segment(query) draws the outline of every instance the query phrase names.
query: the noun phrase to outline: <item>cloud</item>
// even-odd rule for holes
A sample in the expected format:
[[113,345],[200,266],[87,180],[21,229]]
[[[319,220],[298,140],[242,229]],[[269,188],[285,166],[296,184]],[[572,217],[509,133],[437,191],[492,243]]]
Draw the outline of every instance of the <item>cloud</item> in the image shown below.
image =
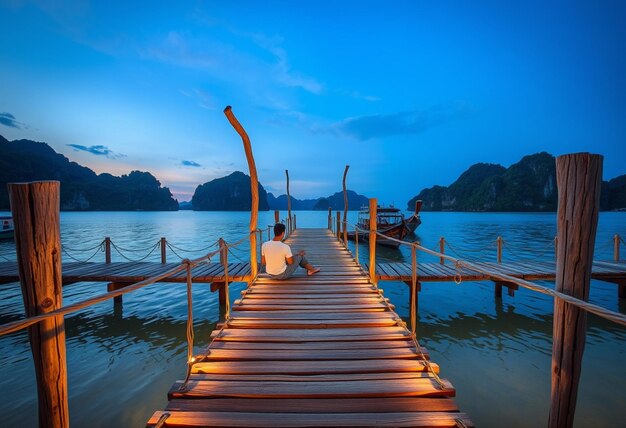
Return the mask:
[[184,166],[197,167],[201,167],[202,165],[194,161],[186,160],[182,160],[181,164]]
[[211,110],[215,110],[216,108],[215,104],[212,97],[206,92],[200,89],[195,88],[189,91],[185,90],[181,90],[181,93],[187,97],[198,100],[198,106],[205,109]]
[[10,127],[18,129],[22,129],[26,127],[25,124],[22,123],[16,120],[16,118],[11,114],[7,112],[2,112],[4,113],[0,113],[0,124]]
[[127,156],[125,154],[116,153],[111,150],[106,146],[102,145],[93,145],[88,147],[83,145],[75,144],[68,144],[66,145],[75,149],[73,150],[79,151],[83,151],[99,156],[104,156],[111,159],[115,159]]
[[471,109],[465,103],[452,106],[436,106],[426,109],[383,115],[372,115],[348,118],[334,124],[327,128],[314,129],[313,132],[325,131],[349,136],[361,141],[365,141],[374,138],[380,138],[398,135],[410,135],[419,134],[427,130],[459,119],[467,115]]
[[271,92],[283,88],[300,88],[315,95],[324,91],[324,85],[315,79],[293,69],[288,60],[287,52],[281,47],[282,39],[278,37],[268,37],[264,35],[243,33],[230,29],[215,29],[220,32],[221,37],[201,36],[187,32],[171,31],[150,46],[139,50],[141,57],[181,67],[200,70],[226,82],[245,88],[251,94]]

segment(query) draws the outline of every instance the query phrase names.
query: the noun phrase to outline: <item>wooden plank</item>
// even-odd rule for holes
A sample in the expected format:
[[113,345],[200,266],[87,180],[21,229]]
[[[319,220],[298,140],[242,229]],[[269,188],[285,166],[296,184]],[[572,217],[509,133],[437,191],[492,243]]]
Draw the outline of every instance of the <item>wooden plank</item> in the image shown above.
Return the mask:
[[316,350],[329,349],[333,350],[340,349],[379,349],[402,348],[414,348],[414,344],[412,340],[407,339],[405,340],[371,341],[335,342],[330,341],[324,342],[319,341],[313,342],[299,342],[295,343],[273,342],[235,342],[215,341],[210,345],[210,349],[257,349],[288,350]]
[[396,349],[367,349],[356,352],[350,349],[324,350],[318,350],[314,353],[307,350],[295,350],[287,352],[280,350],[238,350],[212,349],[206,359],[211,360],[248,361],[287,361],[304,360],[308,361],[321,360],[352,360],[375,359],[416,359],[421,356],[414,349],[406,348],[400,348]]
[[440,387],[434,379],[429,378],[405,379],[394,379],[339,381],[280,382],[276,381],[235,381],[223,382],[206,380],[189,382],[185,391],[181,392],[178,385],[174,385],[170,392],[170,396],[180,398],[201,397],[205,398],[212,397],[274,398],[332,398],[389,397],[453,397],[456,391],[448,381],[442,380],[446,387]]
[[166,409],[172,411],[198,411],[274,413],[351,413],[355,412],[364,413],[415,412],[417,408],[423,411],[456,412],[458,408],[452,399],[445,398],[398,397],[381,399],[377,398],[315,399],[283,399],[279,400],[269,399],[221,398],[214,398],[210,400],[184,399],[174,399],[170,401]]
[[[197,363],[193,365],[193,373],[216,374],[276,374],[305,375],[367,373],[422,372],[428,370],[424,360],[392,359],[379,360],[375,359],[367,360],[331,360],[267,361],[260,365],[258,361],[214,361]],[[439,366],[431,361],[430,366],[438,373]]]

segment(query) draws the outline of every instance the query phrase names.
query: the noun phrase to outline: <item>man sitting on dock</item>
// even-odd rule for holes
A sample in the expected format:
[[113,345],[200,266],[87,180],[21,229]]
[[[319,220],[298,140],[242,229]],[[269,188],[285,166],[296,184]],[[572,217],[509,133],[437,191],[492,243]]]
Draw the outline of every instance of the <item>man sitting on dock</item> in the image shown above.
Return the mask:
[[274,227],[274,236],[273,240],[263,243],[262,248],[262,264],[266,266],[266,272],[274,279],[288,279],[294,274],[298,266],[306,269],[308,275],[312,275],[320,271],[320,268],[316,268],[307,261],[304,250],[299,251],[296,255],[292,255],[289,245],[282,242],[284,238],[286,228],[284,224],[278,223]]

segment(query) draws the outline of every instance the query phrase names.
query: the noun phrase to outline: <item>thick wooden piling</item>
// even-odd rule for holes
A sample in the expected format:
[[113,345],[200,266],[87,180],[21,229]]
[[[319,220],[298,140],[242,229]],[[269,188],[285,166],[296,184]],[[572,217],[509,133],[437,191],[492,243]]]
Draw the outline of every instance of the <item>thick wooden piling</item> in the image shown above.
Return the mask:
[[251,275],[252,279],[257,276],[258,268],[256,238],[256,233],[258,218],[259,199],[258,184],[258,178],[254,159],[249,138],[246,132],[237,119],[232,111],[231,106],[227,106],[223,112],[233,127],[240,136],[242,140],[250,174],[251,194],[251,215],[249,229],[250,237],[250,253]]
[[498,236],[496,241],[497,243],[497,261],[498,263],[502,263],[502,251],[503,241],[501,236]]
[[620,236],[617,234],[615,234],[614,237],[614,261],[619,261],[620,259]]
[[274,220],[275,224],[280,223],[280,214],[279,210],[275,210],[274,213]]
[[[15,239],[21,285],[26,314],[29,317],[47,313],[62,307],[61,245],[60,238],[60,184],[56,181],[48,181],[20,184],[9,184],[10,203],[15,225]],[[37,381],[39,427],[69,427],[69,419],[67,388],[66,351],[64,323],[63,315],[39,322],[28,328]]]
[[376,247],[377,215],[377,198],[370,198],[369,201],[369,270],[370,279],[375,285],[378,281],[376,277]]
[[[558,230],[558,242],[556,282],[556,290],[587,302],[589,295],[589,288],[599,208],[599,202],[602,173],[602,156],[585,153],[558,156],[556,162],[557,184],[559,197],[557,218]],[[587,315],[585,311],[556,298],[554,308],[552,370],[551,405],[549,417],[549,428],[569,427],[573,425],[582,358],[585,345]]]

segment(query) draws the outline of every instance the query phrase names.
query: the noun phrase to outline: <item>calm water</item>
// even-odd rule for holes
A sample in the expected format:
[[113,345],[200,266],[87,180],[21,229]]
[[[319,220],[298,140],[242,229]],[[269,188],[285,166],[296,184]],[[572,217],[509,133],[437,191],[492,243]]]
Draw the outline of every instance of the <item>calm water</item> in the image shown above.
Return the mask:
[[[501,302],[494,302],[493,284],[486,282],[464,282],[459,285],[452,283],[424,283],[419,301],[419,336],[446,377],[457,387],[457,404],[480,426],[545,427],[549,406],[553,302],[543,295],[521,289],[512,298],[505,293]],[[186,356],[186,293],[184,284],[156,284],[125,296],[123,306],[114,310],[111,300],[66,317],[68,372],[71,425],[142,427],[153,411],[166,406],[166,393],[174,381],[184,377]],[[230,242],[240,238],[248,226],[249,213],[185,212],[161,213],[137,212],[93,213],[62,213],[62,240],[65,250],[64,259],[104,261],[103,253],[94,248],[108,235],[126,257],[136,260],[145,256],[161,236],[167,237],[181,257],[200,256],[203,248],[223,237]],[[495,239],[499,234],[505,239],[504,260],[553,257],[552,239],[556,232],[555,214],[425,213],[416,238],[429,248],[437,248],[439,236],[445,236],[455,252],[467,258],[495,260]],[[624,426],[626,395],[626,330],[590,314],[575,424],[579,427],[605,427]],[[26,331],[0,338],[0,412],[3,426],[33,427],[37,425],[36,386]],[[194,311],[197,350],[207,344],[210,333],[220,317],[216,294],[209,293],[208,284],[194,285]],[[596,259],[612,259],[612,236],[616,233],[626,237],[626,213],[601,213],[596,243]],[[19,284],[0,285],[0,324],[18,319],[24,316]],[[615,285],[592,280],[590,301],[607,308],[626,312],[626,302],[619,302]],[[64,287],[64,304],[74,303],[107,290],[103,283],[78,283]],[[403,283],[381,283],[401,315],[408,318],[408,291]],[[324,212],[297,212],[298,227],[326,227],[327,220]],[[380,250],[381,259],[410,262],[410,250]],[[0,261],[16,259],[13,243],[0,242]],[[260,228],[273,222],[273,213],[260,213]],[[235,299],[245,284],[234,284],[230,297]],[[367,248],[361,244],[359,252],[362,261],[367,260]],[[158,248],[146,260],[160,261]],[[123,262],[124,258],[113,249],[113,260]],[[246,260],[246,247],[234,253]],[[179,259],[169,251],[168,261]],[[350,213],[350,221],[356,221],[356,213]],[[421,261],[433,261],[427,256],[420,256]]]

